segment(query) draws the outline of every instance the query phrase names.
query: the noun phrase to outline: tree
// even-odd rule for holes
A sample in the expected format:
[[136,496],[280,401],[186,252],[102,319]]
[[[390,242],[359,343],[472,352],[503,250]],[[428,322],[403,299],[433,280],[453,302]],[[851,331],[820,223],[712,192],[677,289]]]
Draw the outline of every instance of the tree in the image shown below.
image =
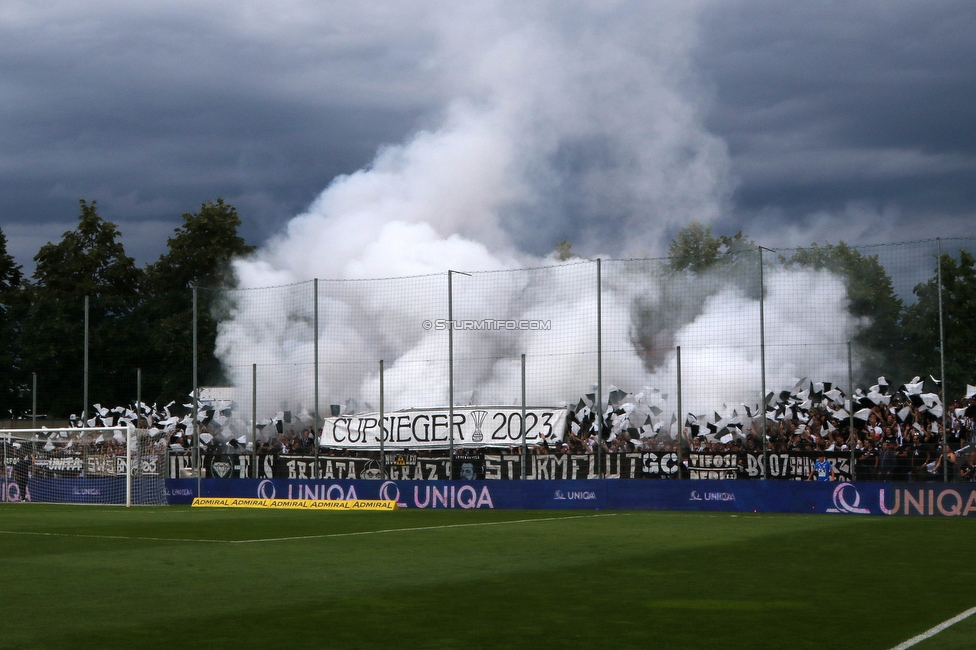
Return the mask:
[[146,269],[144,319],[148,323],[153,357],[147,376],[147,396],[156,399],[169,399],[192,392],[192,287],[198,287],[198,309],[199,377],[202,385],[222,382],[219,362],[214,355],[218,323],[221,317],[220,290],[235,284],[231,264],[233,259],[250,254],[255,250],[238,233],[241,221],[235,207],[218,198],[215,202],[205,201],[198,212],[182,214],[183,223],[168,240],[168,251]]
[[850,314],[858,318],[867,318],[870,322],[853,339],[861,359],[861,378],[873,382],[875,378],[883,374],[902,380],[910,379],[902,376],[912,369],[906,366],[904,338],[901,328],[902,302],[895,294],[891,278],[878,260],[878,255],[867,256],[842,241],[835,245],[828,243],[821,247],[815,244],[808,248],[797,250],[789,260],[782,260],[789,265],[829,271],[844,279]]
[[731,286],[736,288],[749,299],[759,299],[759,261],[757,245],[740,231],[732,236],[714,236],[710,227],[694,221],[677,233],[669,246],[668,257],[658,278],[659,285],[653,299],[639,298],[634,305],[635,326],[631,334],[631,340],[649,370],[660,364],[673,351],[677,332],[700,315],[709,297]]
[[[966,384],[976,380],[976,343],[972,334],[976,329],[976,257],[962,249],[957,260],[947,253],[937,260],[942,272],[942,302],[945,339],[945,367],[948,396],[961,394]],[[926,282],[918,284],[913,290],[918,300],[906,309],[904,324],[910,359],[917,373],[929,374],[937,378],[942,376],[939,348],[939,282],[937,265],[934,276]]]
[[563,239],[556,243],[554,254],[555,259],[562,261],[566,261],[570,259],[580,257],[572,251],[572,245],[568,240]]
[[[135,385],[134,368],[144,331],[133,319],[143,275],[132,258],[126,255],[116,226],[98,216],[96,201],[80,200],[81,212],[76,230],[65,232],[60,242],[44,244],[34,258],[36,267],[27,290],[29,301],[21,337],[25,357],[24,370],[38,372],[40,407],[54,415],[61,416],[90,409],[92,402],[126,403],[132,400]],[[89,354],[90,363],[89,404],[83,404],[84,300],[87,295],[90,301]]]
[[235,207],[218,198],[216,202],[205,201],[197,213],[186,213],[182,215],[183,223],[167,241],[168,252],[162,255],[157,262],[147,268],[147,287],[157,295],[175,292],[184,292],[192,287],[221,288],[234,283],[230,264],[233,259],[252,253],[256,247],[248,245],[238,233],[241,221]]
[[11,412],[16,414],[24,410],[24,379],[22,367],[22,354],[19,347],[18,333],[24,307],[22,296],[23,291],[21,267],[7,251],[7,238],[0,230],[0,369],[0,396],[2,412]]
[[7,252],[7,239],[4,233],[0,229],[0,301],[6,305],[10,297],[18,293],[22,288],[21,284],[23,278],[21,265],[17,265],[12,255]]
[[131,296],[135,294],[141,275],[132,258],[125,255],[123,244],[117,240],[119,233],[114,223],[104,221],[98,214],[95,200],[89,206],[83,198],[80,202],[81,212],[77,229],[63,233],[61,242],[44,244],[35,257],[36,267],[33,276],[36,285],[53,294],[61,297],[95,295]]
[[721,264],[733,262],[744,252],[755,252],[757,245],[740,231],[733,236],[713,236],[711,226],[705,226],[697,221],[692,221],[688,226],[679,231],[668,247],[668,265],[674,272],[687,270],[697,274]]

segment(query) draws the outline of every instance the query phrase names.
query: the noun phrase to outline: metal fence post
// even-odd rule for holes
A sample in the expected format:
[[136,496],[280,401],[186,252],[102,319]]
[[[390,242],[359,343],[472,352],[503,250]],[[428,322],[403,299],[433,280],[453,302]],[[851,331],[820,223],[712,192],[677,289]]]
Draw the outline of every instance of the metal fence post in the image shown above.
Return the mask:
[[257,424],[256,420],[257,406],[257,364],[253,362],[252,367],[252,454],[253,478],[259,478],[257,459]]
[[946,424],[947,420],[946,413],[948,406],[946,399],[945,343],[943,314],[944,308],[942,288],[943,284],[942,273],[942,255],[941,238],[937,238],[938,248],[938,260],[937,264],[938,274],[939,329],[940,343],[940,351],[942,407],[942,442],[943,456],[942,460],[943,472],[943,481],[948,483],[948,453]]
[[447,274],[448,284],[448,313],[449,319],[448,323],[449,353],[449,445],[448,472],[448,478],[453,480],[453,467],[454,445],[453,425],[454,405],[454,373],[453,350],[453,294],[452,279],[453,271],[448,270]]
[[314,468],[313,476],[319,479],[319,446],[318,431],[320,418],[319,391],[319,313],[318,278],[313,279],[314,307],[314,412],[312,437],[314,441]]
[[82,427],[87,426],[87,409],[89,397],[89,295],[84,296],[84,347],[83,370],[84,379],[83,394]]
[[386,479],[385,460],[385,444],[384,400],[384,362],[381,358],[379,362],[379,414],[380,436],[380,459],[381,475],[384,480]]
[[453,309],[453,275],[456,274],[470,276],[470,274],[458,271],[448,270],[447,274],[448,280],[448,314],[449,318],[448,327],[449,349],[449,446],[448,477],[453,480],[454,434],[454,350],[453,332],[454,328]]
[[852,357],[852,343],[849,339],[847,343],[848,379],[848,384],[851,402],[849,418],[849,436],[851,452],[851,479],[854,480],[855,474],[855,450],[856,436],[854,426],[854,406],[853,402],[854,388]]
[[681,347],[676,345],[676,376],[677,398],[677,435],[676,439],[677,459],[677,478],[681,479],[682,457],[682,447],[684,440],[683,430],[684,424],[682,404],[682,389],[681,366]]
[[522,478],[524,481],[527,477],[528,461],[527,434],[525,423],[526,417],[526,356],[523,352],[521,355],[521,421],[520,430],[522,445]]
[[596,405],[598,430],[596,450],[597,458],[597,474],[599,478],[603,478],[602,447],[602,437],[604,421],[602,399],[602,268],[602,259],[597,257],[597,375]]
[[133,441],[133,431],[131,427],[126,427],[126,473],[125,496],[125,503],[126,507],[131,507],[132,503],[132,485],[133,463],[132,445]]
[[192,457],[197,481],[197,496],[201,497],[201,470],[200,437],[198,419],[199,388],[198,383],[198,292],[196,286],[192,286],[192,359],[193,401],[192,408],[194,453]]
[[142,428],[142,415],[141,411],[142,403],[141,397],[142,381],[141,368],[137,368],[137,385],[136,387],[137,397],[136,401],[137,429]]
[[767,480],[769,459],[768,454],[766,418],[766,376],[765,353],[765,330],[764,307],[764,297],[765,289],[764,284],[763,249],[760,245],[758,249],[759,261],[759,277],[760,281],[759,294],[760,328],[760,349],[761,371],[761,398],[760,402],[762,449],[763,457],[762,476],[763,480]]

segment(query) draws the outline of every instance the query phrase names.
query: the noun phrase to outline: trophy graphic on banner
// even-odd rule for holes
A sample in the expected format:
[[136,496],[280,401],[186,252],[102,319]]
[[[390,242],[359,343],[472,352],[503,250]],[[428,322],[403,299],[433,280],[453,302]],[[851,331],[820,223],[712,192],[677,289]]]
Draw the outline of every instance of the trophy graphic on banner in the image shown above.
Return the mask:
[[475,426],[475,430],[472,436],[472,442],[481,442],[484,438],[482,430],[482,426],[488,414],[488,411],[478,410],[471,411],[471,413]]

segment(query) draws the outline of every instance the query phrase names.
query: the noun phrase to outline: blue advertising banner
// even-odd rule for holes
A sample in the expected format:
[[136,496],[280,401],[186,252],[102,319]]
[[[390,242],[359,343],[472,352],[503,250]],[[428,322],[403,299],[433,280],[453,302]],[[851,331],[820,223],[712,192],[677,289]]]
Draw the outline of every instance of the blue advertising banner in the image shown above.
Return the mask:
[[[395,499],[402,508],[461,509],[487,508],[500,509],[595,509],[805,513],[824,513],[857,515],[976,516],[976,484],[752,481],[722,480],[679,480],[657,481],[636,480],[444,481],[240,479],[232,480],[202,479],[202,497],[216,497],[315,499]],[[196,494],[196,479],[167,479],[166,484],[169,503],[189,503]]]
[[[0,480],[0,501],[15,502],[28,500],[38,502],[88,504],[124,504],[126,497],[126,481],[124,477],[86,477],[84,478],[30,478],[23,487],[16,480],[6,479]],[[148,503],[159,504],[163,502],[161,479],[136,479],[132,481],[133,494],[148,499]],[[136,503],[140,502],[137,497]]]

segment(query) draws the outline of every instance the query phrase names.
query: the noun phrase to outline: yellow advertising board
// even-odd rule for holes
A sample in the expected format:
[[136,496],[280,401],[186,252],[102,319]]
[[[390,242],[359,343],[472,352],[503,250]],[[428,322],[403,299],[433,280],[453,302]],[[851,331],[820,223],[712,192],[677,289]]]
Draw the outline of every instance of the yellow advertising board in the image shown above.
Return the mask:
[[387,500],[309,500],[287,499],[235,498],[205,497],[195,497],[190,507],[278,509],[313,510],[335,511],[342,510],[380,511],[397,509],[397,501]]

